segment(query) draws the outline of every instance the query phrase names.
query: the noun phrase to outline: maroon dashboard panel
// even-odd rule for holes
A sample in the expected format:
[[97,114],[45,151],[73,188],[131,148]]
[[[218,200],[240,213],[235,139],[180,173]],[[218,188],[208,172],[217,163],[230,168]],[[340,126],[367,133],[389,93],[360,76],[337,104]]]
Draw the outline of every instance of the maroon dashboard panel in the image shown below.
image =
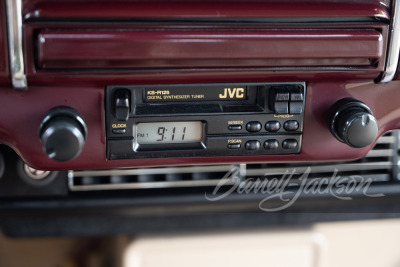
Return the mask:
[[[302,150],[300,154],[286,155],[239,156],[222,157],[145,159],[125,160],[106,160],[105,122],[104,117],[104,87],[69,87],[61,86],[57,88],[47,87],[32,87],[26,92],[17,92],[4,89],[0,90],[0,99],[8,99],[0,104],[0,114],[9,114],[2,117],[0,125],[0,139],[15,148],[22,157],[33,166],[39,168],[58,169],[114,168],[118,167],[139,166],[199,164],[208,164],[238,162],[276,162],[299,161],[323,161],[359,158],[366,154],[372,146],[361,148],[352,148],[336,140],[329,131],[326,115],[327,111],[335,101],[341,98],[350,96],[359,99],[368,105],[372,110],[379,123],[379,135],[391,129],[395,129],[400,127],[398,98],[400,98],[400,82],[393,82],[387,85],[376,85],[372,82],[342,82],[327,80],[323,82],[309,82],[307,89]],[[39,140],[38,127],[48,110],[59,105],[67,105],[81,112],[86,122],[88,129],[88,138],[82,152],[77,158],[67,162],[58,162],[47,157],[42,148]]]
[[[28,82],[28,90],[20,93],[5,85],[1,77],[8,77],[6,60],[0,59],[0,113],[8,115],[0,117],[0,142],[10,145],[32,166],[41,169],[87,169],[147,166],[224,163],[350,160],[361,157],[367,153],[373,144],[363,148],[353,148],[339,141],[331,134],[327,119],[328,110],[337,100],[347,97],[354,97],[369,106],[378,123],[380,135],[389,130],[400,127],[400,109],[397,101],[400,97],[400,82],[395,81],[385,85],[378,85],[373,82],[384,70],[388,37],[390,16],[386,6],[378,1],[287,1],[269,3],[236,1],[209,3],[190,1],[178,3],[158,3],[139,1],[75,1],[25,0],[23,9],[24,21],[24,52]],[[173,158],[106,160],[106,135],[105,90],[107,86],[133,85],[217,83],[290,82],[306,83],[304,121],[301,154]],[[60,162],[50,159],[43,150],[39,138],[39,126],[48,111],[56,106],[68,106],[80,112],[86,122],[88,133],[86,143],[80,155],[72,161]],[[5,20],[0,27],[0,51],[6,52],[5,39]]]
[[[264,30],[252,31],[194,30],[187,29],[181,30],[147,31],[143,30],[85,31],[54,30],[42,31],[37,36],[37,51],[38,69],[102,69],[125,68],[163,68],[170,67],[174,68],[213,67],[244,67],[333,66],[367,66],[371,67],[382,60],[384,47],[382,34],[375,30],[309,30],[305,31],[297,30]],[[383,71],[381,63],[376,71]]]

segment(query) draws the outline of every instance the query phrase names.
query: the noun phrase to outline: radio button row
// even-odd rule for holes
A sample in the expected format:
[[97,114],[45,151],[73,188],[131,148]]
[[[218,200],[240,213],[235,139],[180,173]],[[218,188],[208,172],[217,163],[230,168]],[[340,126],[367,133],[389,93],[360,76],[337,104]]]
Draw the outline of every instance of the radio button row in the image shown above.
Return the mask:
[[285,149],[296,149],[298,145],[298,143],[296,139],[287,139],[282,142],[282,148]]
[[249,132],[259,132],[262,128],[262,124],[260,122],[256,121],[250,121],[252,122],[248,122],[246,126],[246,130]]
[[298,121],[294,120],[289,120],[285,122],[283,126],[286,131],[295,131],[299,128],[299,124]]
[[255,140],[249,140],[251,141],[247,141],[245,145],[245,149],[248,150],[257,150],[259,149],[261,145],[259,141]]
[[241,130],[242,129],[242,125],[229,125],[228,128],[230,130]]
[[280,125],[279,121],[268,121],[265,125],[265,127],[266,131],[271,132],[276,132],[280,129],[281,125]]
[[233,144],[229,144],[227,145],[228,149],[240,149],[241,148],[241,144],[239,143],[235,143]]

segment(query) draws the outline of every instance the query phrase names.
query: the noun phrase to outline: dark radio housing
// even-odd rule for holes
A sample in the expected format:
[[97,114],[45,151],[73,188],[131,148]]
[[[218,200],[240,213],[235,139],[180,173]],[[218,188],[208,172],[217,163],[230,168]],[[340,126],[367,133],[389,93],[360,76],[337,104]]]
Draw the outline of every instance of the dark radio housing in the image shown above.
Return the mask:
[[[108,160],[181,157],[234,156],[280,154],[295,154],[300,153],[302,141],[306,88],[305,82],[289,82],[275,83],[262,82],[256,83],[185,84],[171,85],[142,85],[106,86],[106,121],[107,155]],[[203,133],[200,141],[184,143],[156,142],[152,144],[138,144],[137,124],[141,123],[158,122],[162,123],[169,122],[191,122],[201,120]]]

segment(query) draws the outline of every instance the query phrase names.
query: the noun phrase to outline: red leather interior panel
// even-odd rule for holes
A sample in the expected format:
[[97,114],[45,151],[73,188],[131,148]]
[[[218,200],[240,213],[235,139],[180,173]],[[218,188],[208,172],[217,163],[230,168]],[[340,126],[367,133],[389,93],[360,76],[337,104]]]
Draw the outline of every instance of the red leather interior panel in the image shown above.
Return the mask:
[[[274,31],[268,30],[249,31],[231,30],[186,30],[154,30],[150,31],[136,30],[93,31],[51,30],[40,32],[37,39],[37,46],[38,68],[43,69],[90,69],[137,68],[191,67],[249,67],[324,66],[370,66],[382,59],[384,44],[382,34],[375,30],[278,30]],[[382,71],[382,63],[376,71]]]

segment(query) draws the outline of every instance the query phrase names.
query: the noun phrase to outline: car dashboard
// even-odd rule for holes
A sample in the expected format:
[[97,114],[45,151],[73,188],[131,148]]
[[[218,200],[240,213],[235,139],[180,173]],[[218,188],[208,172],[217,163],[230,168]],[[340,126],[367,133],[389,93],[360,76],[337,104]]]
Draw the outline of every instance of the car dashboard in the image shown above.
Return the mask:
[[400,43],[400,3],[396,1],[359,0],[203,1],[77,0],[73,1],[39,0],[4,0],[0,5],[0,229],[9,236],[94,235],[125,233],[229,229],[305,224],[320,221],[399,217],[400,184],[399,179],[400,79],[398,75]]

